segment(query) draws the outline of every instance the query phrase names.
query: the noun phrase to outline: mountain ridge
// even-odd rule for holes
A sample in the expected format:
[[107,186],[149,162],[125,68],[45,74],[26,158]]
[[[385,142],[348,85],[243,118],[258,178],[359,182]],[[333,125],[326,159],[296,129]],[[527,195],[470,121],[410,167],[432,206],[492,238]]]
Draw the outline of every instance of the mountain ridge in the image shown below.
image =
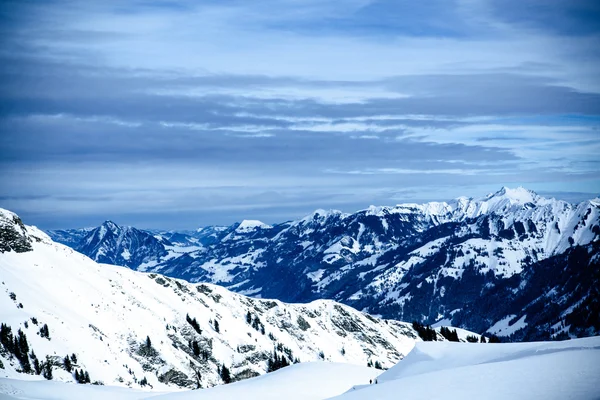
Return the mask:
[[[597,269],[597,244],[600,237],[600,205],[594,199],[573,204],[560,200],[545,198],[525,188],[504,188],[477,199],[462,197],[448,202],[372,207],[349,214],[334,210],[318,210],[300,219],[273,225],[268,229],[237,230],[238,224],[212,231],[213,240],[197,249],[169,255],[163,258],[155,257],[132,268],[157,272],[195,282],[215,282],[243,294],[304,302],[320,298],[329,298],[384,317],[432,323],[445,319],[482,333],[498,322],[512,315],[525,316],[515,305],[501,306],[505,315],[497,315],[497,320],[472,323],[462,315],[469,304],[486,303],[485,296],[498,287],[526,292],[531,283],[522,278],[526,275],[537,276],[534,272],[548,259],[585,263],[586,268]],[[578,335],[590,327],[574,327],[571,334],[566,328],[555,334],[546,326],[538,332],[521,333],[521,338],[546,338],[556,334]],[[565,279],[560,274],[547,283],[549,291],[563,286]],[[564,316],[558,312],[550,326],[564,323]],[[573,256],[577,247],[585,248],[589,256]],[[568,266],[576,276],[586,275],[585,269],[574,269]],[[585,298],[596,294],[589,292],[581,295]]]

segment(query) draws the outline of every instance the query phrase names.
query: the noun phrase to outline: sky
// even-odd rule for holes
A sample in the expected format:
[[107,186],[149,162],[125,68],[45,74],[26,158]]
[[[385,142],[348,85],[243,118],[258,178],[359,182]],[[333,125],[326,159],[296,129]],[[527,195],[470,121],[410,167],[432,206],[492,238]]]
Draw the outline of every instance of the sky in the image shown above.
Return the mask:
[[157,1],[2,0],[0,8],[0,206],[18,213],[26,223],[49,229],[96,226],[106,219],[143,228],[184,229],[256,218],[271,223],[299,218],[318,208],[349,212],[375,205],[448,200],[462,195],[480,197],[504,187],[523,186],[544,195],[576,202],[600,195],[600,2],[576,0],[491,0],[371,1],[367,0]]

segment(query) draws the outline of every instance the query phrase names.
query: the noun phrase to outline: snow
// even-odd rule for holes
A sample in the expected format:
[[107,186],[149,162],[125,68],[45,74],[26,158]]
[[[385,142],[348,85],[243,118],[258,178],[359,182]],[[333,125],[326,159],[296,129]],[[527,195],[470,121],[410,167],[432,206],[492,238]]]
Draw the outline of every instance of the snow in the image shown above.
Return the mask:
[[[596,383],[600,372],[600,336],[559,342],[511,343],[495,344],[439,342],[419,342],[403,360],[385,372],[348,364],[315,362],[293,365],[266,375],[214,388],[174,393],[160,393],[106,386],[74,385],[57,382],[40,382],[0,379],[0,398],[12,399],[63,400],[80,399],[94,400],[108,398],[118,400],[150,399],[161,400],[227,400],[231,399],[264,400],[284,398],[288,400],[313,400],[330,398],[340,400],[395,400],[399,398],[419,400],[452,399],[520,400],[533,399],[560,400],[564,399],[583,400],[600,399],[600,386]],[[369,385],[370,379],[378,382]]]
[[159,396],[153,399],[160,400],[185,400],[189,399],[208,400],[236,400],[241,399],[272,400],[284,398],[288,400],[313,400],[324,399],[341,394],[357,384],[368,384],[369,380],[378,376],[382,371],[360,366],[338,363],[313,362],[293,365],[263,376],[205,390]]
[[256,229],[269,229],[273,227],[258,220],[243,220],[238,226],[235,231],[239,233],[244,233],[252,231]]
[[152,393],[148,391],[139,390],[120,387],[108,386],[82,385],[68,384],[56,381],[31,381],[12,379],[0,378],[0,399],[5,400],[17,400],[15,399],[38,400],[104,400],[108,399],[129,400],[140,400],[161,394],[160,392]]
[[596,383],[600,372],[600,336],[561,342],[514,343],[499,344],[419,342],[406,358],[380,376],[376,385],[359,386],[334,399],[342,400],[375,399],[381,400],[412,399],[490,399],[596,399],[600,397],[600,386]]
[[527,326],[527,324],[525,321],[526,315],[522,316],[519,320],[510,325],[510,323],[517,315],[510,315],[498,321],[491,327],[487,331],[487,332],[501,336],[508,336]]
[[325,269],[318,269],[318,270],[311,272],[310,272],[306,274],[307,278],[308,278],[314,282],[317,282],[321,280],[325,271]]

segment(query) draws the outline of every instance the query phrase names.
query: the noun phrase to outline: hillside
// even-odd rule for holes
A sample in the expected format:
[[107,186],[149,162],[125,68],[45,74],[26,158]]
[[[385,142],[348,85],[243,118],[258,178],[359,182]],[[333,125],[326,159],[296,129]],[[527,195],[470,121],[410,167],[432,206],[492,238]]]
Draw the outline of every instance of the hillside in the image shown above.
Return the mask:
[[[33,370],[35,359],[52,368],[54,380],[74,382],[74,369],[88,372],[91,381],[111,385],[161,389],[208,387],[224,383],[223,366],[228,370],[232,381],[259,375],[288,363],[314,361],[337,361],[366,366],[369,361],[388,368],[405,356],[419,339],[410,324],[391,320],[381,320],[329,300],[321,300],[306,304],[287,304],[280,301],[250,298],[211,284],[194,284],[152,273],[141,273],[126,268],[98,263],[66,246],[52,242],[48,236],[34,227],[25,226],[15,214],[3,209],[0,215],[2,252],[0,256],[0,322],[11,328],[14,338],[22,330],[28,346],[26,361]],[[0,346],[0,376],[23,379],[42,379],[37,375],[20,373],[26,369],[17,356],[11,356],[6,347]],[[64,357],[74,355],[72,372],[65,370]]]

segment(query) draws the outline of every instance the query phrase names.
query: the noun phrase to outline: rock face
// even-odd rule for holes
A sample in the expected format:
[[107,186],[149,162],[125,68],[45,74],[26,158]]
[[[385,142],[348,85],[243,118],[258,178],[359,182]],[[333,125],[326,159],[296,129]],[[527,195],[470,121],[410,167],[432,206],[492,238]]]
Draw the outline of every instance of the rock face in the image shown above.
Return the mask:
[[9,211],[0,208],[0,253],[12,251],[18,252],[18,253],[30,251],[32,250],[31,241],[27,234],[26,228],[19,217],[15,214]]
[[[130,267],[157,272],[195,282],[210,282],[220,284],[247,295],[276,298],[286,301],[309,301],[321,298],[332,299],[384,317],[433,323],[442,320],[479,332],[492,329],[501,335],[527,339],[548,338],[552,335],[583,335],[599,332],[598,321],[567,318],[576,306],[597,307],[598,242],[600,238],[600,198],[574,205],[563,201],[544,198],[527,189],[503,189],[480,199],[459,198],[451,202],[435,202],[424,204],[403,204],[392,207],[374,207],[351,214],[320,210],[300,220],[269,226],[253,221],[222,228],[201,248],[166,259]],[[525,299],[538,303],[549,302],[541,316],[534,308],[525,313]],[[504,320],[507,326],[500,332],[497,324]],[[557,270],[561,262],[569,274]],[[551,273],[542,273],[550,267]]]
[[[211,284],[195,284],[153,273],[141,273],[126,268],[98,263],[66,246],[55,243],[41,231],[24,225],[12,214],[4,213],[12,218],[2,226],[19,234],[20,241],[28,244],[28,251],[17,252],[10,241],[1,244],[12,249],[0,254],[0,275],[2,279],[0,301],[0,321],[10,327],[15,336],[19,329],[26,335],[30,353],[34,351],[39,360],[52,360],[54,380],[73,381],[73,372],[67,372],[62,361],[65,356],[76,354],[75,368],[89,372],[91,380],[113,385],[138,386],[147,382],[156,389],[177,386],[190,388],[211,386],[224,383],[219,371],[226,365],[233,381],[263,374],[277,363],[328,360],[366,365],[379,362],[384,367],[390,367],[408,353],[419,338],[410,324],[391,320],[382,320],[330,300],[320,300],[305,304],[289,304],[276,300],[250,298]],[[16,377],[22,369],[17,359],[9,354],[0,343],[0,376]],[[40,334],[42,326],[47,326],[47,334]]]

